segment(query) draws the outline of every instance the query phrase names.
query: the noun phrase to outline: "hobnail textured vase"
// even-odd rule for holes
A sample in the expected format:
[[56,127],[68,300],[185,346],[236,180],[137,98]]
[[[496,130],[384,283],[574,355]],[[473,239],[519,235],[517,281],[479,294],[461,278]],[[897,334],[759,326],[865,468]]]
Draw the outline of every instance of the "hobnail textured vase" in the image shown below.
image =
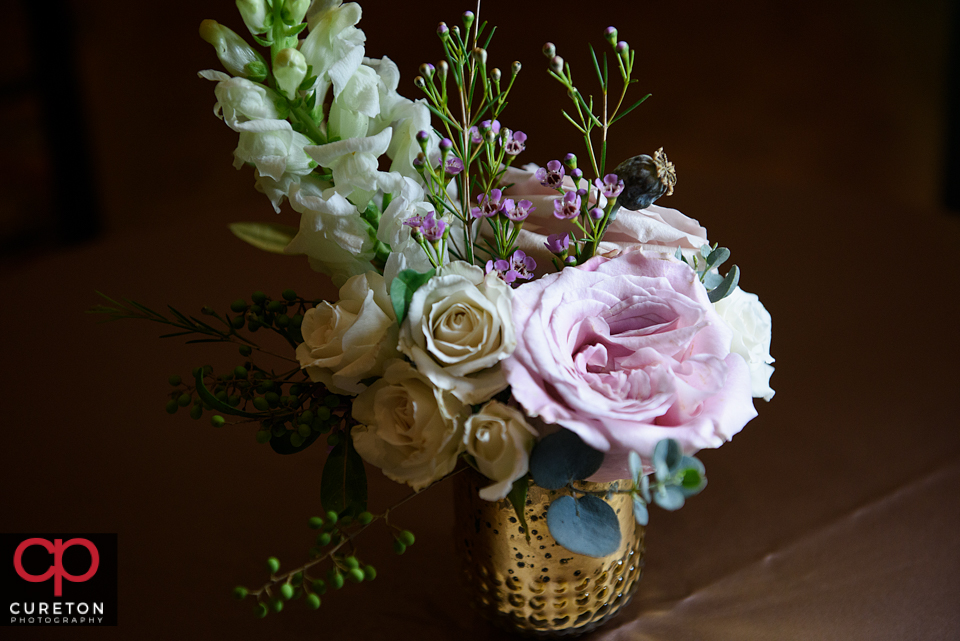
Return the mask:
[[[473,605],[487,618],[500,627],[528,636],[543,638],[574,636],[593,630],[621,610],[635,592],[642,574],[644,551],[644,528],[635,522],[631,497],[626,494],[614,494],[607,501],[618,515],[622,537],[617,552],[602,558],[593,558],[573,553],[560,546],[549,533],[546,522],[546,512],[551,502],[570,490],[549,491],[531,483],[526,500],[525,518],[530,530],[529,541],[509,501],[489,502],[480,498],[477,491],[490,482],[471,469],[455,477],[455,540],[462,564],[462,579]],[[583,489],[605,491],[611,484],[587,483]]]

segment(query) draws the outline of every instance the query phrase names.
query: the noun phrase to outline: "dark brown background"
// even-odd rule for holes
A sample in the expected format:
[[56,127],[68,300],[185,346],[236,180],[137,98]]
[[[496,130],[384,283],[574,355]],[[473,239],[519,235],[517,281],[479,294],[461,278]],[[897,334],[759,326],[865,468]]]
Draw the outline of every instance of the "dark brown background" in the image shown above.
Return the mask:
[[[700,220],[741,266],[743,289],[757,293],[774,316],[775,398],[739,436],[720,451],[703,453],[711,486],[679,513],[653,512],[647,570],[638,598],[598,639],[960,639],[958,371],[957,280],[958,217],[944,206],[946,134],[950,2],[766,2],[741,0],[723,3],[562,3],[486,2],[482,14],[499,25],[490,61],[506,70],[515,58],[525,65],[504,124],[530,134],[524,161],[541,163],[582,147],[558,113],[567,97],[546,75],[540,45],[550,39],[573,65],[578,85],[590,86],[585,38],[602,47],[602,28],[614,23],[642,58],[639,89],[655,95],[626,121],[610,147],[613,160],[664,146],[679,170],[678,194],[663,202]],[[218,65],[211,49],[196,36],[199,20],[210,17],[243,31],[231,1],[125,3],[72,1],[74,51],[28,22],[14,2],[2,80],[12,83],[29,68],[36,42],[76,68],[78,95],[65,95],[50,117],[37,93],[4,93],[2,170],[3,272],[3,420],[0,527],[3,531],[99,531],[120,533],[120,627],[110,630],[17,630],[13,638],[306,638],[345,633],[361,639],[496,638],[459,599],[452,547],[449,489],[440,487],[408,504],[397,516],[418,533],[418,543],[403,557],[393,557],[385,532],[368,534],[363,548],[381,573],[376,582],[327,597],[319,614],[296,607],[258,623],[226,597],[232,585],[261,581],[265,556],[276,553],[288,568],[302,559],[311,537],[304,520],[317,511],[321,446],[287,459],[254,445],[251,432],[220,430],[163,412],[166,376],[205,362],[234,365],[233,350],[157,341],[160,328],[132,323],[101,326],[81,311],[97,302],[93,290],[196,311],[203,303],[221,307],[257,289],[331,295],[333,290],[300,259],[264,255],[231,238],[224,224],[239,220],[297,220],[289,209],[278,217],[254,189],[252,172],[231,167],[236,135],[212,116],[213,86],[195,73]],[[401,90],[412,97],[417,64],[440,57],[433,26],[468,7],[440,1],[406,4],[363,2],[368,55],[393,57],[402,72]],[[93,175],[94,200],[79,198],[57,219],[54,168],[63,164],[45,150],[42,132],[51,119],[75,133],[65,164]],[[103,231],[84,245],[62,244],[63,219],[97,211]],[[370,468],[375,506],[384,507],[404,493]]]

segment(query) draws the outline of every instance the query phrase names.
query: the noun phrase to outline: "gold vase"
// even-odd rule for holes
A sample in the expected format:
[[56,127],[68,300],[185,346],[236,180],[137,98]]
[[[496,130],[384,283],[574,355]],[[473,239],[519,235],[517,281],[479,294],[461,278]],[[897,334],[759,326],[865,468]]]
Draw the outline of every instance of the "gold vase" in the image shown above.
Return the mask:
[[[455,542],[462,564],[462,578],[472,603],[483,615],[497,625],[524,635],[542,638],[574,636],[590,631],[617,613],[631,599],[641,577],[644,553],[644,528],[635,522],[630,495],[616,493],[607,501],[618,515],[622,537],[620,547],[615,553],[600,559],[573,553],[560,546],[549,533],[546,522],[547,509],[552,501],[570,490],[549,491],[531,483],[526,500],[525,518],[530,529],[529,542],[509,501],[489,502],[479,498],[478,491],[490,482],[472,469],[455,476]],[[587,483],[584,489],[604,491],[612,484]]]

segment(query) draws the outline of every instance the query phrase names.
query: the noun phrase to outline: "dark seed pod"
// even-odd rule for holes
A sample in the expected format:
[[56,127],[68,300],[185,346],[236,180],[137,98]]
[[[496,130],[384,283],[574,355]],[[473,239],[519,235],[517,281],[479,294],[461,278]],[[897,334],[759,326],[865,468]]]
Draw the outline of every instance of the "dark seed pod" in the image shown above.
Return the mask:
[[653,157],[646,155],[639,155],[626,160],[616,167],[613,172],[624,182],[624,190],[619,196],[617,201],[618,205],[628,210],[638,210],[645,209],[662,196],[672,194],[673,187],[676,183],[676,174],[673,164],[668,161],[661,148]]

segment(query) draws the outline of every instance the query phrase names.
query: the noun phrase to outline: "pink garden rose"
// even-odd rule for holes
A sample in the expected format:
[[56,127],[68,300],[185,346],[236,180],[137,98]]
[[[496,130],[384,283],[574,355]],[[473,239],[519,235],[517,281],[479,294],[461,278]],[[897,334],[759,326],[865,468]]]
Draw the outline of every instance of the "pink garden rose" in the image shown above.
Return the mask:
[[[621,210],[604,235],[598,253],[605,254],[612,251],[632,249],[639,245],[669,246],[671,254],[677,246],[684,249],[697,250],[708,242],[706,229],[695,220],[674,209],[653,205],[641,211]],[[525,221],[518,241],[520,249],[535,259],[540,268],[537,272],[544,273],[550,268],[552,254],[543,246],[549,235],[577,230],[572,221],[558,220],[553,214],[554,210],[553,201],[562,197],[554,190],[543,186],[535,175],[536,167],[529,164],[526,169],[508,168],[502,179],[503,185],[513,185],[503,191],[504,197],[529,200],[535,208]],[[563,187],[569,190],[575,189],[571,177],[565,177]],[[581,178],[581,187],[586,188],[588,183]],[[488,226],[483,225],[483,233],[488,233]]]
[[608,481],[629,477],[627,455],[633,449],[649,464],[656,443],[665,438],[677,439],[688,456],[700,449],[720,447],[756,415],[752,401],[750,372],[742,356],[730,352],[731,331],[714,310],[703,285],[690,267],[664,254],[633,251],[612,259],[597,257],[578,268],[571,267],[517,287],[513,300],[513,316],[517,331],[517,348],[501,365],[515,397],[529,415],[574,431],[591,447],[606,452],[605,464],[591,480]]

